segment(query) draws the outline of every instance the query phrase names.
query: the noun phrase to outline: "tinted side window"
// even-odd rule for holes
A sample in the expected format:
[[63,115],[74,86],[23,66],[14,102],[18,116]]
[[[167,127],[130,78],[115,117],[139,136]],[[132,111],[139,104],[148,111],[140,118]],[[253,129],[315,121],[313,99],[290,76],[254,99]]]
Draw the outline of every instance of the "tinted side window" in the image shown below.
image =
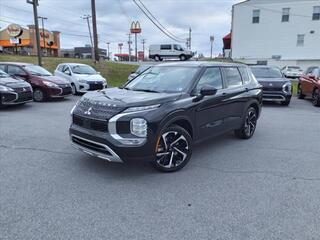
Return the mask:
[[65,65],[59,65],[58,69],[57,70],[61,72],[62,72],[62,70],[64,66]]
[[315,77],[319,78],[320,76],[320,69],[319,68],[315,68],[312,73]]
[[0,70],[1,70],[5,72],[5,65],[0,65]]
[[66,65],[64,65],[62,69],[62,72],[68,74],[70,73],[70,70],[68,66]]
[[225,70],[225,74],[227,85],[230,89],[230,87],[234,87],[241,86],[243,84],[242,81],[241,76],[238,69],[235,67],[225,67],[224,70]]
[[171,50],[171,45],[161,45],[161,50]]
[[20,67],[16,66],[13,66],[9,65],[8,68],[8,74],[13,75],[24,75],[26,74],[24,70],[23,71]]
[[248,73],[247,68],[243,67],[240,67],[239,70],[243,80],[243,83],[246,84],[250,82],[250,79]]
[[217,89],[222,89],[223,83],[221,73],[219,68],[215,67],[216,68],[207,68],[206,70],[199,81],[197,85],[197,92],[199,92],[203,86],[208,85],[209,85]]

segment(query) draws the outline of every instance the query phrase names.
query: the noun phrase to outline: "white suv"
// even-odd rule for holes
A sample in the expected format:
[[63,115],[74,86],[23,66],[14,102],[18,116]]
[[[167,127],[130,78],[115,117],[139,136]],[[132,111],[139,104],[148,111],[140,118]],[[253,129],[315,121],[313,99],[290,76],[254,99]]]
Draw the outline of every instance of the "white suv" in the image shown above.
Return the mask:
[[71,83],[72,89],[72,94],[83,93],[90,91],[99,90],[107,87],[107,83],[106,79],[101,76],[99,72],[96,72],[96,70],[90,66],[85,64],[75,63],[62,63],[64,64],[59,64],[54,72],[54,75],[61,77],[67,80]]
[[154,59],[156,61],[161,61],[165,58],[170,59],[175,58],[179,59],[183,61],[187,60],[193,57],[194,53],[192,51],[186,50],[184,48],[177,44],[160,44],[155,45],[150,45],[149,48],[149,57],[150,59]]

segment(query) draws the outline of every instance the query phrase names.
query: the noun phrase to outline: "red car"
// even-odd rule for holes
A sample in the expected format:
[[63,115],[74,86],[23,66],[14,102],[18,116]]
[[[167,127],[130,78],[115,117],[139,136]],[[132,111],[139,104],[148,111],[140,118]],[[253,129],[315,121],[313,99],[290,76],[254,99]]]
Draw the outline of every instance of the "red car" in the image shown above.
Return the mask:
[[33,91],[33,100],[39,102],[43,101],[50,98],[62,98],[66,96],[71,95],[72,92],[70,83],[65,80],[52,75],[52,74],[45,69],[37,65],[30,64],[26,63],[8,62],[0,62],[0,70],[5,72],[12,76],[20,78],[31,84]]
[[320,107],[320,67],[310,67],[306,72],[305,74],[300,77],[298,87],[298,97],[299,99],[303,99],[306,97],[311,97],[313,105],[316,106]]

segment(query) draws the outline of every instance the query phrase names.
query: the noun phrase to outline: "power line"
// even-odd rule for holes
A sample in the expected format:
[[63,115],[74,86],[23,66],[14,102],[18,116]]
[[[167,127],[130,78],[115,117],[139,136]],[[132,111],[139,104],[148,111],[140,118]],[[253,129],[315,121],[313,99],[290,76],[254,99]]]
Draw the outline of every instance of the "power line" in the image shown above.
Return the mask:
[[157,24],[146,12],[135,0],[134,0],[133,1],[138,7],[145,15],[158,29],[171,39],[177,42],[185,42],[183,41],[176,39],[170,35],[158,25]]
[[178,37],[173,34],[161,24],[158,20],[148,9],[143,3],[141,0],[138,0],[144,8],[151,16],[164,30],[174,38],[176,39],[180,39],[182,41],[186,41],[183,39]]

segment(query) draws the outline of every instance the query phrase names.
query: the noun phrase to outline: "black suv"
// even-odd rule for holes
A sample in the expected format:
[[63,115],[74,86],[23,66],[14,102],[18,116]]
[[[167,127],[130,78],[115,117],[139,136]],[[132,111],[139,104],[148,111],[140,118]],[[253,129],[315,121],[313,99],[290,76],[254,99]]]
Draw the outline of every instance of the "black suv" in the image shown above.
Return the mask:
[[85,94],[74,107],[71,112],[73,121],[70,128],[70,135],[73,146],[80,150],[93,156],[116,162],[132,159],[147,159],[152,161],[157,169],[167,172],[175,171],[184,167],[190,159],[194,143],[230,131],[235,131],[235,135],[244,139],[248,139],[254,134],[262,103],[262,89],[247,66],[238,64],[194,62],[192,63],[179,63],[163,64],[152,67],[120,88],[112,88]]

